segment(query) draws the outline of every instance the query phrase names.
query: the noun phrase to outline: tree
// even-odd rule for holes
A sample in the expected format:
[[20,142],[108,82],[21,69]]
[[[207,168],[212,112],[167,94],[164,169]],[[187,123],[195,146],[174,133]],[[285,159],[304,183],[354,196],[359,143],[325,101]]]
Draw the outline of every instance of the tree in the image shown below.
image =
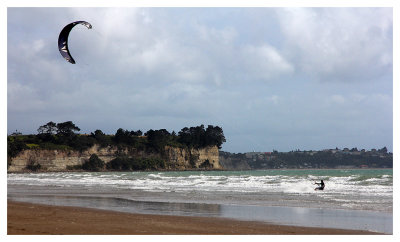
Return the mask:
[[130,145],[132,145],[135,141],[134,137],[136,136],[133,132],[119,128],[116,133],[114,137],[114,138],[117,143],[124,143]]
[[183,144],[187,145],[189,147],[193,147],[200,148],[208,146],[217,146],[220,150],[222,143],[226,142],[223,132],[222,128],[216,126],[208,125],[207,129],[204,129],[204,125],[199,126],[193,127],[188,128],[186,127],[182,129],[178,134],[178,141]]
[[98,171],[103,169],[105,164],[96,154],[92,154],[88,160],[82,165],[82,169],[92,171]]
[[74,131],[80,131],[80,128],[75,125],[72,121],[66,121],[68,122],[58,123],[57,126],[57,134],[60,135],[67,136],[71,136],[75,134]]
[[150,129],[149,131],[145,133],[145,136],[147,136],[147,139],[150,145],[151,146],[156,149],[156,150],[161,151],[162,149],[167,143],[171,135],[166,129],[154,130]]
[[94,133],[91,133],[91,136],[95,138],[97,138],[105,136],[105,135],[101,130],[97,129]]
[[199,125],[201,126],[192,127],[188,128],[186,127],[182,129],[181,130],[178,134],[178,141],[183,144],[184,144],[189,147],[194,147],[199,148],[205,146],[206,146],[205,139],[205,134],[204,125]]
[[130,135],[133,136],[142,136],[143,134],[141,130],[136,130],[138,131],[130,131]]
[[131,159],[127,157],[116,157],[116,158],[112,160],[106,164],[106,168],[110,170],[131,170]]
[[95,130],[94,134],[93,131],[90,136],[90,137],[95,139],[100,145],[100,146],[105,147],[111,144],[112,142],[110,136],[108,136],[105,134],[100,130]]
[[61,140],[66,143],[63,143],[71,147],[76,150],[82,151],[87,149],[91,147],[96,143],[96,139],[92,138],[94,137],[83,135],[72,135],[70,136],[63,136],[62,135]]
[[124,134],[126,133],[124,129],[120,128],[119,128],[116,132],[114,136],[115,141],[118,143],[123,143],[125,140],[126,135]]
[[23,150],[29,148],[25,145],[27,144],[22,140],[12,137],[7,137],[7,155],[11,158],[13,158],[17,156],[19,152],[20,152]]
[[201,147],[207,146],[206,139],[206,134],[203,123],[202,125],[196,127],[192,127],[190,128],[192,136],[192,144],[196,147],[200,148]]
[[50,135],[56,132],[57,131],[57,127],[56,123],[55,123],[51,121],[46,124],[41,126],[37,129],[37,130],[39,134],[48,134]]
[[178,136],[178,142],[179,142],[186,145],[186,146],[190,146],[191,144],[191,136],[190,129],[187,127],[185,127],[180,130],[182,131],[179,131]]
[[206,145],[210,146],[211,145],[215,145],[220,149],[222,148],[222,144],[225,142],[226,142],[225,136],[224,136],[222,128],[218,127],[220,126],[215,126],[209,125],[208,126],[205,132],[206,140]]

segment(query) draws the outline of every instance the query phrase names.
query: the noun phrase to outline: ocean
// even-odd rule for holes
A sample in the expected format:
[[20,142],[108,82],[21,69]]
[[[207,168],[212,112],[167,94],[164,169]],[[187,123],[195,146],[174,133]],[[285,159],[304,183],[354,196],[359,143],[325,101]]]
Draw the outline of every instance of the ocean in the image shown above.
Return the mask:
[[[187,216],[209,216],[268,222],[291,225],[353,229],[360,229],[393,234],[393,169],[322,169],[320,170],[272,170],[226,171],[114,172],[71,172],[39,173],[11,173],[7,175],[8,199],[54,205],[78,206],[137,213],[182,215]],[[325,186],[324,191],[314,191],[315,183],[324,180]]]

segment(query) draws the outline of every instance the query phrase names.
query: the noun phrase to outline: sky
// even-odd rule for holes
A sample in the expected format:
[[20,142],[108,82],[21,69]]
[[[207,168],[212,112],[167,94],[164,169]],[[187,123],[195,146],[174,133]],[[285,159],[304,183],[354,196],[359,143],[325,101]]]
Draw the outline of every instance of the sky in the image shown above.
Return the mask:
[[[393,8],[348,7],[340,8],[259,8],[91,8],[7,7],[7,134],[17,130],[25,134],[36,134],[39,127],[50,121],[59,122],[72,121],[81,129],[80,133],[89,133],[99,129],[108,134],[113,134],[120,128],[131,130],[167,129],[178,133],[182,128],[202,125],[217,125],[223,128],[226,139],[221,150],[230,152],[312,150],[335,148],[350,148],[367,149],[387,147],[390,152],[393,148]],[[66,24],[81,19],[92,24],[92,30],[80,25],[72,30],[69,37],[69,49],[77,64],[69,64],[60,54],[57,47],[58,34]]]

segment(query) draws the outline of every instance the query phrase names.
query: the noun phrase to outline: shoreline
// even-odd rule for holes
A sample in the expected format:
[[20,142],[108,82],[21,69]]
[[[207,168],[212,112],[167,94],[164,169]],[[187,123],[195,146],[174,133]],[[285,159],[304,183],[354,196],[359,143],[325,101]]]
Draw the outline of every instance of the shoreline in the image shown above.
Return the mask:
[[122,172],[120,173],[127,172],[179,172],[202,171],[253,171],[276,170],[330,170],[393,170],[393,168],[278,168],[274,169],[243,169],[239,170],[223,169],[186,169],[182,170],[176,169],[168,169],[146,170],[125,171],[117,170],[108,170],[92,171],[79,169],[73,170],[58,170],[52,171],[46,170],[30,171],[32,170],[11,171],[7,171],[7,174],[15,174],[38,173],[51,173],[74,172],[78,173],[93,172],[105,172],[103,173],[112,172]]
[[79,207],[45,205],[14,201],[7,199],[7,235],[41,235],[45,234],[62,235],[149,235],[256,235],[254,234],[263,235],[383,235],[383,233],[376,233],[370,231],[307,227],[282,225],[251,221],[243,221],[223,218],[167,215],[138,214]]

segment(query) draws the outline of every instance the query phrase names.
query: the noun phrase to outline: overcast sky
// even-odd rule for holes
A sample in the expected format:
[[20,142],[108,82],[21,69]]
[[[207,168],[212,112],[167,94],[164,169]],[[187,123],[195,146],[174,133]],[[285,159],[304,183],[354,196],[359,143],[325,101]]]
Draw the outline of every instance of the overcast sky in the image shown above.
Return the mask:
[[[118,128],[133,130],[165,129],[178,132],[181,128],[202,125],[217,125],[223,128],[227,142],[223,144],[222,150],[232,152],[263,151],[317,150],[329,148],[353,148],[366,149],[387,147],[392,152],[393,144],[393,13],[391,8],[7,8],[7,130],[9,134],[16,130],[26,134],[36,134],[39,126],[51,121],[56,122],[72,121],[81,129],[81,133],[89,133],[99,129],[108,134],[114,134]],[[91,31],[81,25],[75,27],[70,34],[69,47],[76,64],[71,64],[64,60],[57,49],[58,34],[65,25],[76,20],[85,20],[93,25]]]

